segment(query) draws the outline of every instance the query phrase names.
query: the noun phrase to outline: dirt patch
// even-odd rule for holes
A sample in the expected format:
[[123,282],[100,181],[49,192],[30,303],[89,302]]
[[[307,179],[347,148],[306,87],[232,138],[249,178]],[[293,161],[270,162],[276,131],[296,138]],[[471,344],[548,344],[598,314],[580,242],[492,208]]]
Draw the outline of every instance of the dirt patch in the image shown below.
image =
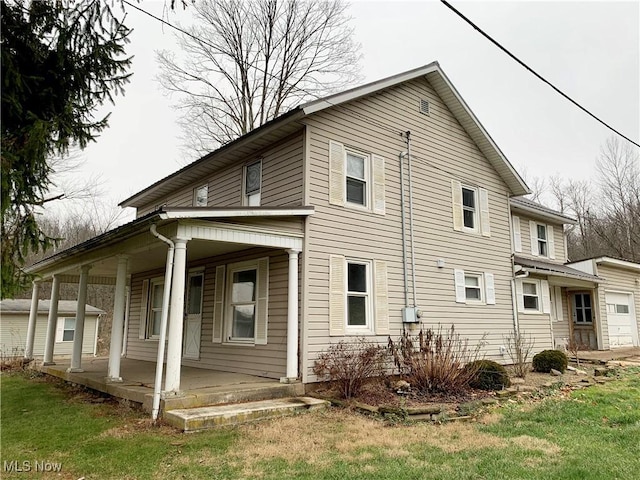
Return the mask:
[[160,423],[154,424],[151,418],[145,418],[143,419],[132,419],[129,423],[103,431],[100,435],[100,437],[118,438],[128,438],[147,432],[152,432],[169,437],[178,435],[176,431],[173,427]]
[[559,454],[561,451],[560,447],[544,439],[525,435],[517,437],[511,438],[510,442],[519,447],[528,450],[540,451],[547,456],[551,456]]

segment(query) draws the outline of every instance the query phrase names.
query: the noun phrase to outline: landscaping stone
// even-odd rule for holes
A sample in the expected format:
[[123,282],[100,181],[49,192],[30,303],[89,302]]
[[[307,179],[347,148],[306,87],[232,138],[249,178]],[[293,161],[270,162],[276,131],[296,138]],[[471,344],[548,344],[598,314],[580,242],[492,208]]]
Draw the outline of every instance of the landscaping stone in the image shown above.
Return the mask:
[[525,383],[525,379],[519,377],[515,377],[510,379],[512,385],[524,384]]
[[506,398],[514,396],[517,392],[514,390],[502,390],[496,392],[496,397],[501,398]]
[[608,372],[609,369],[605,368],[607,367],[596,367],[594,370],[594,376],[606,376]]
[[555,369],[551,369],[550,374],[553,376],[561,376],[562,374],[562,372]]

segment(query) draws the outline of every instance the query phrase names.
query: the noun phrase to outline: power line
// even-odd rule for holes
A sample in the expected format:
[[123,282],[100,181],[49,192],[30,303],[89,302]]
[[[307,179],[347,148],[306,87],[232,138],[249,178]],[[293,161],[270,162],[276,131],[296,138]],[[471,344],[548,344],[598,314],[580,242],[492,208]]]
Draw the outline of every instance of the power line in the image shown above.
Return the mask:
[[536,72],[490,36],[458,10],[445,0],[441,0],[442,3],[450,9],[492,43],[532,74],[552,88],[552,89],[607,128],[631,143],[639,147],[640,147],[640,144],[632,140],[589,111]]

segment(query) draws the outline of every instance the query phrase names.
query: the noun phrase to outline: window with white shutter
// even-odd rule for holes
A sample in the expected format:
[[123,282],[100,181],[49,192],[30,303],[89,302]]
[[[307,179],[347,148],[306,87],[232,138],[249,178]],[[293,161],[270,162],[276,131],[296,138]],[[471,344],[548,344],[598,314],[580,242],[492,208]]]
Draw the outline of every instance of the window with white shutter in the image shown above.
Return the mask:
[[487,272],[481,273],[471,272],[459,269],[454,269],[454,278],[456,303],[481,304],[496,304],[495,296],[494,275]]
[[552,226],[540,223],[534,221],[530,221],[531,253],[534,256],[546,257],[551,259],[555,259],[555,253],[554,230]]
[[480,234],[487,237],[491,237],[490,226],[489,203],[488,192],[486,189],[462,184],[459,180],[452,180],[452,202],[453,224],[454,230],[471,233]]

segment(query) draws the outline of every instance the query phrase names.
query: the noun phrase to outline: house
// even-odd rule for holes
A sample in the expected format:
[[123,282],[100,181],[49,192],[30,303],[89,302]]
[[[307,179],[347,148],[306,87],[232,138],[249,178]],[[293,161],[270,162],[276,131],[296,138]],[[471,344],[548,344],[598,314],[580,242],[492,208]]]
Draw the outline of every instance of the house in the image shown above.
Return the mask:
[[[24,355],[31,307],[31,300],[11,299],[0,300],[0,354],[3,358]],[[77,309],[77,301],[58,301],[58,307],[57,318],[55,324],[55,353],[58,357],[71,355],[75,331],[75,316]],[[86,313],[83,336],[82,355],[97,355],[97,341],[99,320],[106,312],[90,305],[86,305],[85,309]],[[47,321],[51,302],[47,300],[39,300],[37,308],[33,348],[29,357],[42,357],[44,353]]]
[[[319,354],[335,343],[363,337],[381,343],[405,330],[418,333],[419,328],[455,325],[456,332],[473,343],[483,342],[486,357],[507,363],[503,338],[519,325],[540,338],[535,349],[552,347],[562,330],[551,323],[545,287],[558,285],[564,312],[567,288],[596,288],[599,277],[565,266],[563,224],[571,219],[516,199],[530,190],[472,112],[436,62],[422,67],[300,106],[160,180],[122,202],[120,206],[137,208],[136,220],[37,263],[28,271],[51,283],[54,297],[62,282],[78,283],[80,296],[88,283],[115,284],[112,347],[106,377],[116,383],[128,374],[120,369],[120,346],[125,336],[125,358],[166,364],[164,397],[181,396],[181,367],[245,374],[306,384],[317,380],[311,369]],[[528,236],[522,233],[531,221],[549,225],[544,238],[539,234],[534,243],[546,242],[544,266],[539,255],[527,256]],[[520,217],[519,249],[511,226]],[[81,368],[80,356],[73,359],[71,370]],[[535,296],[536,313],[529,311]],[[166,356],[162,339],[166,331]]]

